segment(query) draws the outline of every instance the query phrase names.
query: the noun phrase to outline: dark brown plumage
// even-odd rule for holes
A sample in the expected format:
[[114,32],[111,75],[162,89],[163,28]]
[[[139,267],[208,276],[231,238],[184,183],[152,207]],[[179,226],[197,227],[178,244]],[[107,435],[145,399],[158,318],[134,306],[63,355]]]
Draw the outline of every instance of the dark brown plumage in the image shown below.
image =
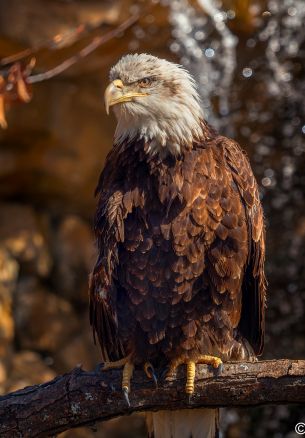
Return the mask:
[[149,360],[157,364],[169,361],[179,356],[194,358],[199,354],[216,354],[224,358],[242,358],[251,355],[251,347],[256,355],[261,353],[264,339],[265,280],[264,271],[265,243],[263,214],[256,182],[245,154],[235,142],[216,133],[202,121],[204,135],[194,140],[192,145],[183,146],[178,157],[170,155],[162,159],[156,154],[152,156],[146,152],[149,145],[140,140],[115,145],[108,156],[97,187],[98,204],[95,221],[95,230],[98,247],[98,259],[90,279],[90,320],[102,350],[102,359],[114,361],[131,353],[136,364]]

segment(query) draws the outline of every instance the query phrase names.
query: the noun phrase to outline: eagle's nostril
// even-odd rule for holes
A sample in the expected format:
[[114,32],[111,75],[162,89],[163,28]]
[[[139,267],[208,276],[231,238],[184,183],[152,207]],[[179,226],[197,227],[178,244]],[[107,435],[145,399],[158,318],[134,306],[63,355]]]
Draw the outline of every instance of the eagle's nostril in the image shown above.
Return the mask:
[[123,85],[124,86],[122,81],[120,79],[116,79],[118,80],[114,80],[112,83],[118,88],[121,89],[123,89]]

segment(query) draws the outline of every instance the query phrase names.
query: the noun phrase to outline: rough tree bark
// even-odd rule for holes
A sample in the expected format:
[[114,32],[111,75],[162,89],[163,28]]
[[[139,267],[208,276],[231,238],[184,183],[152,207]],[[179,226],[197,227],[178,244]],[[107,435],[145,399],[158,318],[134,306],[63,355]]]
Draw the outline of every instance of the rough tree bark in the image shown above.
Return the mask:
[[185,378],[184,367],[180,367],[176,379],[161,384],[158,389],[154,388],[153,381],[149,381],[142,370],[136,370],[132,382],[132,391],[130,395],[131,407],[127,406],[120,390],[121,371],[117,370],[113,371],[98,371],[88,372],[78,368],[47,383],[23,389],[0,398],[0,438],[28,437],[32,438],[51,436],[71,428],[87,425],[137,411],[144,411],[166,409],[179,409],[218,406],[254,406],[264,404],[305,403],[305,360],[290,360],[284,359],[249,363],[226,363],[221,376],[216,376],[205,366],[197,366],[196,392],[189,403],[184,393]]

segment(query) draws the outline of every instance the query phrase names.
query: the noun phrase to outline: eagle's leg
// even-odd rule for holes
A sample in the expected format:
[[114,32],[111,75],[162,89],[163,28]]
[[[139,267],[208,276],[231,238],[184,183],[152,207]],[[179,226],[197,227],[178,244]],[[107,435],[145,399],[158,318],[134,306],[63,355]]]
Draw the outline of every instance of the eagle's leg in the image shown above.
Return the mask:
[[182,364],[186,364],[186,380],[185,391],[190,397],[194,390],[194,385],[195,377],[196,365],[197,361],[193,361],[186,358],[178,357],[177,359],[173,360],[170,364],[170,366],[166,376],[167,379],[172,377],[178,366]]
[[[123,367],[122,378],[122,390],[126,401],[129,407],[130,403],[128,395],[130,391],[130,386],[131,388],[130,382],[133,374],[134,366],[131,358],[131,354],[117,361],[111,362],[104,362],[102,370],[108,370],[115,369]],[[157,388],[157,377],[153,365],[149,362],[144,363],[144,370],[148,378],[154,380],[156,386]]]
[[195,376],[196,364],[204,364],[211,365],[220,372],[221,372],[223,365],[222,360],[219,358],[215,356],[207,355],[201,355],[195,360],[197,361],[188,361],[187,364],[187,379],[185,389],[186,395],[187,393],[190,397],[194,392],[194,386]]
[[122,378],[122,389],[124,396],[125,399],[129,407],[130,403],[128,395],[130,391],[130,381],[133,374],[134,366],[134,365],[131,360],[131,355],[129,355],[117,361],[111,362],[105,362],[102,369],[103,371],[106,370],[114,369],[123,367]]

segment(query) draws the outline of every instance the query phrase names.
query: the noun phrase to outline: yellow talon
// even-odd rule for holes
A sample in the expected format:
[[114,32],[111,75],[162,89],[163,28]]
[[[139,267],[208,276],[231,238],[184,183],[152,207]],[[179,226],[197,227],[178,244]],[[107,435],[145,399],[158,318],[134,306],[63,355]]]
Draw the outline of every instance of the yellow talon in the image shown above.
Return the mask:
[[186,375],[186,379],[185,392],[190,396],[193,394],[195,385],[196,364],[203,364],[212,365],[214,368],[221,369],[222,364],[222,360],[216,356],[206,355],[201,355],[194,360],[190,360],[181,357],[176,359],[170,363],[170,367],[167,373],[166,377],[167,379],[171,378],[177,367],[182,364],[186,364],[187,366]]
[[187,373],[186,371],[187,377],[185,389],[186,394],[190,395],[193,394],[194,390],[194,383],[195,379],[196,365],[194,361],[191,361],[187,362]]
[[128,355],[128,356],[117,361],[113,362],[105,362],[102,371],[112,369],[119,368],[123,366],[122,377],[122,389],[124,397],[129,407],[130,403],[128,395],[130,391],[130,381],[133,374],[134,366],[134,365],[131,361],[131,355]]
[[215,368],[219,368],[222,364],[223,363],[221,359],[215,356],[207,355],[202,355],[197,359],[196,363],[200,364],[204,364],[211,365]]
[[130,381],[133,374],[134,366],[132,363],[128,362],[126,362],[123,369],[122,384],[122,390],[127,393],[129,393],[130,389]]

